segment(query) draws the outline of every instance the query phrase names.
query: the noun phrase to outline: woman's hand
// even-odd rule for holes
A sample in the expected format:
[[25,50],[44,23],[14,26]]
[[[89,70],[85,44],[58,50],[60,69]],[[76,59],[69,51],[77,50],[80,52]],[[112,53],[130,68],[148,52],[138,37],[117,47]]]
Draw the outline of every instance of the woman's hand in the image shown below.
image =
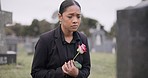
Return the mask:
[[77,69],[74,65],[74,61],[72,60],[71,60],[66,63],[65,61],[65,63],[62,67],[62,69],[64,73],[74,77],[78,77],[77,76],[79,72],[78,67]]

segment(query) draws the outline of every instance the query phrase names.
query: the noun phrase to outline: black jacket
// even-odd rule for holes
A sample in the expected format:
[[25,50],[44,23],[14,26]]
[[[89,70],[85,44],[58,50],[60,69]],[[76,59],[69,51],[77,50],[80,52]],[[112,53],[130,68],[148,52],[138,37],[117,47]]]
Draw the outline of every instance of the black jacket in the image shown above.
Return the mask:
[[[65,54],[63,53],[65,53],[65,49],[63,49],[61,37],[60,32],[60,26],[55,29],[45,33],[40,36],[40,38],[37,43],[35,47],[35,52],[33,62],[32,64],[32,68],[31,72],[32,78],[73,78],[69,76],[65,76],[65,75],[62,70],[62,66],[66,60],[65,58],[66,58]],[[78,56],[78,58],[76,60],[82,64],[82,68],[80,70],[79,68],[79,73],[77,77],[78,78],[87,78],[89,76],[90,72],[90,65],[91,67],[90,60],[89,49],[87,40],[86,36],[81,33],[77,32],[76,32],[79,36],[81,40],[80,41],[84,44],[85,44],[87,48],[87,52]],[[71,59],[70,59],[68,60],[73,60]]]

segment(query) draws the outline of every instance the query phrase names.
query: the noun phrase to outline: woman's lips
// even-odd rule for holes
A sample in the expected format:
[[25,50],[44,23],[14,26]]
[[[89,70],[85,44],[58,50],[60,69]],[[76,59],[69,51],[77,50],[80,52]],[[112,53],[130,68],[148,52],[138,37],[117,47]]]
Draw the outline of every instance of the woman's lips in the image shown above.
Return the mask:
[[73,25],[70,27],[75,28],[79,27],[77,26],[79,25]]

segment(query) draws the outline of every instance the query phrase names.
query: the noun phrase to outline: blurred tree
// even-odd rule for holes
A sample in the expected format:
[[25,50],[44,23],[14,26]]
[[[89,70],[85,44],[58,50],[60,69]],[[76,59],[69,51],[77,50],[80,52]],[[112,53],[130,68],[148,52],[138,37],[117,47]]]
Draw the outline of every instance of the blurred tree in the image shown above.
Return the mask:
[[32,22],[32,23],[29,28],[29,36],[31,36],[35,37],[39,36],[40,32],[39,23],[40,22],[36,19],[35,18]]
[[117,27],[117,23],[115,22],[111,28],[111,31],[109,33],[111,37],[116,37],[117,32],[116,27]]
[[[7,26],[6,28],[6,32],[7,34],[6,35],[10,35],[15,34],[16,36],[20,36],[20,34],[21,24],[17,23],[13,26]],[[10,31],[11,31],[11,32],[10,33]],[[10,34],[8,34],[8,33],[9,33]]]
[[94,19],[86,17],[85,18],[82,14],[81,20],[81,24],[78,30],[83,32],[88,36],[90,36],[91,35],[89,31],[91,28],[95,29],[97,27],[98,23],[98,21]]
[[11,29],[7,27],[5,27],[6,36],[7,35],[13,35],[14,34],[15,36],[15,32]]
[[20,32],[22,37],[24,37],[29,36],[30,29],[29,31],[30,27],[31,26],[26,26],[28,25],[24,26],[21,26],[21,28]]
[[50,23],[45,20],[41,20],[39,23],[39,28],[40,34],[41,34],[50,30],[51,30],[51,23]]
[[[37,21],[39,20],[35,19],[32,21],[32,24],[28,26],[29,25],[22,25],[18,23],[14,24],[16,25],[6,27],[6,31],[7,35],[11,35],[11,33],[13,33],[17,36],[23,36],[21,37],[29,36],[36,37],[43,33],[48,31],[52,29],[57,27],[59,24],[59,22],[53,23],[48,22],[45,20]],[[88,36],[92,35],[90,34],[90,30],[91,28],[94,29],[97,27],[98,23],[98,21],[94,19],[86,17],[85,18],[82,14],[81,21],[81,23],[79,29],[77,30],[83,32]],[[55,18],[58,17],[54,14],[57,14],[57,10],[53,15],[54,17],[51,18]]]

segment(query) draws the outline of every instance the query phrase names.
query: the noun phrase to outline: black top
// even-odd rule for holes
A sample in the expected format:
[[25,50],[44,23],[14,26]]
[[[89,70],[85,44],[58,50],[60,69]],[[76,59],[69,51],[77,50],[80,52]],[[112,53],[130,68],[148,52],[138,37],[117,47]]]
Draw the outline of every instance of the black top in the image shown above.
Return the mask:
[[60,25],[59,27],[58,27],[54,30],[47,32],[41,35],[40,38],[37,43],[35,47],[35,52],[33,61],[32,66],[31,74],[33,78],[73,78],[69,76],[65,76],[65,75],[62,70],[62,65],[69,60],[73,60],[71,59],[76,55],[77,51],[76,50],[79,44],[83,44],[82,43],[86,45],[87,51],[86,53],[78,55],[75,61],[77,61],[82,64],[82,68],[80,70],[79,68],[79,73],[77,77],[78,78],[87,78],[89,76],[90,72],[90,60],[89,49],[87,40],[86,36],[81,33],[77,32],[74,32],[73,35],[73,40],[69,43],[65,42],[63,34],[61,31]]
[[65,55],[66,53],[65,57],[66,55],[66,60],[69,61],[71,59],[72,60],[76,54],[77,53],[76,49],[77,51],[77,46],[76,46],[78,42],[79,44],[80,40],[80,39],[76,33],[75,31],[73,34],[73,38],[71,42],[70,43],[66,42],[65,37],[64,39],[64,35],[62,31],[62,29],[60,33],[61,35],[62,45],[64,46],[63,50],[64,48],[66,52]]

